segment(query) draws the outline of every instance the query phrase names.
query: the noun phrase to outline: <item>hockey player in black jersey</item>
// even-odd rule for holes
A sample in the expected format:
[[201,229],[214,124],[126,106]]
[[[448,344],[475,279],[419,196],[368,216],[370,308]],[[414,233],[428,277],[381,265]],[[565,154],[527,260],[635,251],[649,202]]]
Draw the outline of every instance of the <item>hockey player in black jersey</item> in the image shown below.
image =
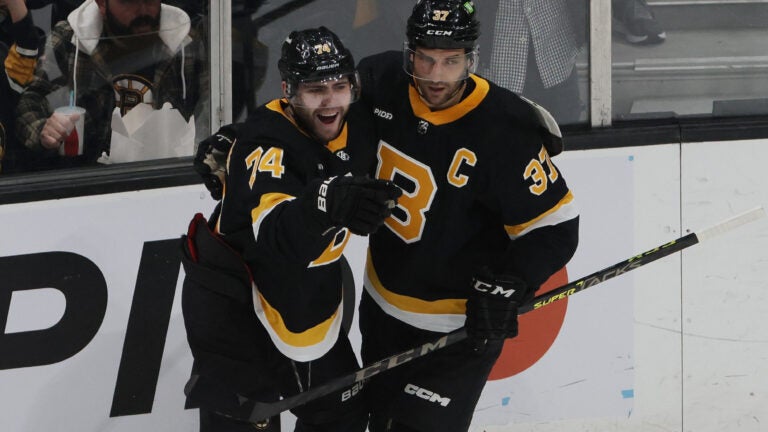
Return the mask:
[[570,260],[578,244],[578,214],[572,193],[550,157],[562,150],[559,128],[546,111],[473,73],[478,62],[479,25],[472,0],[421,0],[416,4],[407,23],[407,39],[403,52],[388,52],[368,57],[359,63],[364,102],[375,116],[379,137],[376,178],[395,182],[404,192],[383,228],[370,236],[360,313],[363,360],[366,364],[437,339],[442,334],[465,326],[470,338],[383,373],[366,385],[371,409],[370,432],[458,432],[468,430],[476,403],[506,338],[518,335],[517,306],[532,297],[541,284]]
[[[343,311],[342,252],[352,233],[366,236],[377,229],[389,214],[401,191],[390,182],[365,176],[374,162],[375,138],[369,116],[352,121],[360,113],[349,106],[358,98],[360,87],[352,56],[332,32],[322,27],[292,32],[284,42],[279,63],[284,97],[258,108],[246,122],[222,129],[204,145],[213,157],[214,149],[229,149],[225,179],[208,172],[208,188],[220,187],[221,201],[210,222],[197,214],[183,243],[183,261],[186,273],[182,301],[185,325],[194,360],[193,374],[186,388],[189,402],[200,407],[201,432],[279,430],[267,421],[255,425],[241,420],[249,413],[238,413],[239,396],[269,402],[298,393],[360,367],[342,328]],[[329,395],[293,410],[297,418],[296,431],[317,432],[364,432],[368,416],[357,386]]]

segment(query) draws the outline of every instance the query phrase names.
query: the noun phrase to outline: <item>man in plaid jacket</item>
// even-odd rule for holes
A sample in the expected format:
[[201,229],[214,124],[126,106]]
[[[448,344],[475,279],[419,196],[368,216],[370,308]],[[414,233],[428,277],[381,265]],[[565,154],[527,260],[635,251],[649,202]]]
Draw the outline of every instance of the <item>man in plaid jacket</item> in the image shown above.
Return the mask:
[[[66,21],[59,22],[51,32],[50,52],[38,68],[37,76],[22,95],[17,108],[17,136],[35,155],[31,168],[64,167],[93,164],[104,152],[109,153],[111,135],[110,123],[113,110],[118,107],[123,115],[138,104],[147,103],[158,109],[168,102],[187,119],[195,113],[197,119],[205,118],[198,113],[205,99],[202,95],[207,84],[206,56],[202,38],[191,28],[189,16],[181,9],[164,4],[159,0],[128,2],[117,0],[87,0],[70,14]],[[76,118],[52,112],[55,108],[69,103],[86,108],[84,148],[80,156],[60,156],[58,150],[61,142],[66,139]]]
[[575,64],[580,51],[585,45],[588,2],[584,0],[501,0],[497,2],[483,2],[479,12],[485,30],[480,35],[479,44],[487,55],[481,59],[479,74],[503,87],[534,101],[548,110],[559,124],[569,124],[578,122],[585,107],[580,91]]

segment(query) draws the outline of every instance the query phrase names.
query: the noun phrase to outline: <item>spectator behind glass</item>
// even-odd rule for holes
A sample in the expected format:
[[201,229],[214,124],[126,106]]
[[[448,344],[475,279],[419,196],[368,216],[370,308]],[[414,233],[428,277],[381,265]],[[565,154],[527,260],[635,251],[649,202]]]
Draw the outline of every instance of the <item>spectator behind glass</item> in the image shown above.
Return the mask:
[[580,95],[575,65],[577,56],[586,41],[586,0],[500,0],[496,2],[484,2],[479,10],[482,27],[480,38],[480,47],[486,53],[478,72],[500,85],[537,103],[547,109],[560,124],[578,123],[584,110],[584,104]]
[[[188,120],[200,101],[203,86],[207,85],[204,48],[200,36],[191,30],[189,16],[180,9],[164,4],[159,0],[128,1],[124,0],[87,0],[70,14],[67,20],[58,23],[52,31],[49,49],[52,51],[38,67],[37,76],[23,93],[17,106],[17,137],[36,154],[28,169],[77,166],[94,164],[103,152],[109,152],[111,135],[111,118],[114,107],[118,107],[123,115],[139,104],[146,103],[158,109],[168,102]],[[52,112],[56,107],[72,104],[86,108],[83,155],[71,157],[59,157],[58,149],[76,119]]]
[[623,35],[626,41],[631,44],[640,45],[650,45],[663,43],[666,39],[666,34],[653,13],[646,0],[612,0],[612,13],[614,20],[614,30]]
[[0,58],[5,66],[0,69],[0,122],[0,172],[13,171],[15,152],[11,149],[15,146],[13,130],[13,109],[18,99],[18,95],[31,80],[34,72],[38,50],[38,40],[37,33],[24,0],[0,0]]

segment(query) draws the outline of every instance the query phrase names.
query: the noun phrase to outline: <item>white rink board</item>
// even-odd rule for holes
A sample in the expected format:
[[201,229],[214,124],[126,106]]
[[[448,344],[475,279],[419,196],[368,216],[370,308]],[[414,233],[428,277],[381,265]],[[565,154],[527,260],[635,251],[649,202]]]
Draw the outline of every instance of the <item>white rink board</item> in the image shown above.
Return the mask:
[[[768,222],[765,218],[635,271],[635,406],[632,414],[622,417],[589,417],[540,422],[523,422],[501,426],[477,427],[472,431],[503,432],[637,432],[660,431],[691,432],[763,432],[768,414],[768,370],[765,366],[768,356],[768,324],[765,319],[768,309]],[[594,157],[599,154],[635,154],[635,243],[640,249],[705,228],[756,206],[768,207],[768,181],[762,171],[768,156],[768,143],[764,140],[700,143],[566,153],[565,157]]]
[[[184,410],[184,396],[182,390],[192,364],[182,321],[179,295],[175,296],[151,414],[132,415],[109,418],[142,249],[144,242],[179,238],[195,211],[208,212],[213,205],[202,185],[161,190],[154,190],[0,206],[0,237],[0,257],[35,254],[52,251],[62,251],[80,255],[92,261],[103,274],[109,292],[105,315],[97,334],[81,351],[62,361],[47,365],[0,370],[0,431],[19,432],[57,431],[191,431],[196,429],[197,421],[195,412]],[[42,329],[61,318],[61,296],[50,290],[40,290],[37,300],[22,292],[13,294],[5,333]],[[55,307],[38,309],[47,302],[53,303]],[[0,346],[0,354],[5,350],[10,348]],[[175,291],[180,294],[180,282]]]
[[[768,418],[767,324],[764,317],[768,309],[768,223],[762,220],[701,245],[694,247],[571,298],[563,328],[545,357],[520,375],[492,382],[482,400],[488,408],[477,413],[473,431],[684,431],[704,431],[761,431],[760,421]],[[213,205],[201,185],[43,202],[0,206],[0,258],[54,251],[70,252],[89,258],[102,273],[109,291],[104,318],[95,336],[82,350],[62,361],[46,365],[0,370],[0,431],[192,431],[197,429],[196,410],[184,410],[183,386],[191,364],[179,307],[180,283],[176,287],[151,413],[109,417],[144,243],[179,238],[194,211],[209,212]],[[582,244],[568,268],[574,279],[685,234],[687,230],[704,228],[757,205],[768,205],[768,181],[760,174],[761,162],[768,160],[766,142],[697,143],[683,147],[672,145],[566,153],[555,159],[576,194],[582,213]],[[49,327],[64,314],[64,298],[55,288],[13,295],[5,334]],[[352,268],[361,268],[365,241],[356,237],[347,255]],[[607,358],[602,351],[583,346],[609,341],[609,348],[627,354],[627,359]],[[590,379],[558,391],[569,368],[575,376]],[[585,383],[612,390],[603,400]],[[632,390],[632,397],[615,398],[613,390]],[[508,398],[506,406],[492,407],[501,392]],[[600,243],[597,227],[616,242]],[[527,406],[509,411],[518,396]],[[548,382],[534,379],[536,374],[550,377]],[[353,325],[352,339],[359,337]],[[584,369],[595,361],[594,370]],[[609,304],[598,301],[607,296]]]
[[[631,288],[634,275],[630,273],[585,291],[568,299],[564,322],[553,343],[544,356],[529,368],[514,376],[489,382],[478,405],[474,420],[475,425],[500,424],[539,421],[549,421],[577,416],[622,416],[632,410],[634,386],[634,344],[632,330],[633,300]],[[579,248],[567,268],[571,280],[584,276],[633,256],[636,252],[632,233],[634,222],[633,201],[634,157],[623,155],[610,155],[593,158],[555,158],[555,162],[574,193],[581,215]],[[520,337],[540,337],[539,329],[520,318]]]

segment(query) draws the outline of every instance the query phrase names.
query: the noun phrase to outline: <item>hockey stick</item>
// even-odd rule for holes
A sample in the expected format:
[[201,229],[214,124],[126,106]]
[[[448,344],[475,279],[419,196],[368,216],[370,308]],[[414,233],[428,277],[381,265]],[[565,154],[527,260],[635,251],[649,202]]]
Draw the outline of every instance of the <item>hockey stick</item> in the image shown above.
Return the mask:
[[[359,382],[405,363],[466,339],[466,331],[462,328],[407,351],[389,357],[376,362],[354,372],[332,380],[319,386],[275,402],[261,402],[240,396],[236,409],[222,410],[229,416],[254,422],[268,418]],[[569,283],[536,297],[529,302],[519,307],[520,314],[544,307],[601,283],[699,243],[765,216],[765,210],[760,206],[695,233],[691,233]],[[193,388],[201,385],[208,391],[217,391],[221,396],[226,391],[210,379],[194,375],[185,389],[188,396]]]

